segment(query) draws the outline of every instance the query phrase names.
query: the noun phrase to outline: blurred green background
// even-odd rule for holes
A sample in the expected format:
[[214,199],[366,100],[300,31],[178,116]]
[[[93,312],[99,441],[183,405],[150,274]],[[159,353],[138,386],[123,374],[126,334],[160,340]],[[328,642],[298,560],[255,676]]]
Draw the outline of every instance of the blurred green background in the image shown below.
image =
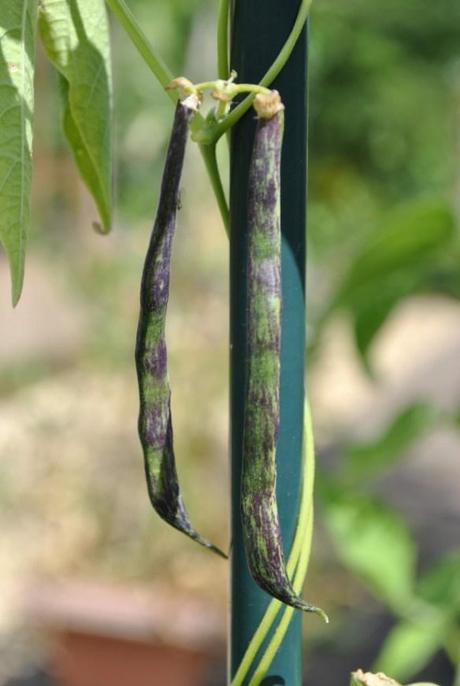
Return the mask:
[[[319,1],[314,3],[310,31],[310,145],[308,307],[308,386],[313,408],[319,457],[317,530],[307,596],[326,609],[333,620],[330,629],[306,618],[306,683],[344,684],[349,669],[377,664],[404,680],[420,675],[453,685],[455,664],[460,664],[460,470],[458,429],[460,413],[460,245],[458,235],[460,184],[460,5],[454,0]],[[33,225],[23,299],[14,312],[10,310],[7,264],[1,255],[0,434],[2,536],[0,542],[0,684],[17,674],[46,665],[50,648],[42,633],[31,630],[29,588],[80,581],[111,588],[134,589],[181,600],[193,598],[225,620],[227,568],[160,522],[148,504],[137,432],[137,392],[133,356],[141,268],[153,218],[172,111],[171,105],[119,27],[113,22],[115,188],[117,221],[110,237],[97,236],[90,227],[96,212],[78,176],[60,130],[57,76],[40,52],[38,64]],[[228,543],[228,409],[228,242],[197,150],[190,148],[184,178],[167,329],[177,456],[187,502],[197,528],[224,547]],[[200,81],[214,76],[216,3],[205,0],[133,0],[129,3],[149,37],[174,72]],[[209,684],[224,684],[218,658],[210,669]],[[219,155],[225,168],[226,150],[223,144]]]

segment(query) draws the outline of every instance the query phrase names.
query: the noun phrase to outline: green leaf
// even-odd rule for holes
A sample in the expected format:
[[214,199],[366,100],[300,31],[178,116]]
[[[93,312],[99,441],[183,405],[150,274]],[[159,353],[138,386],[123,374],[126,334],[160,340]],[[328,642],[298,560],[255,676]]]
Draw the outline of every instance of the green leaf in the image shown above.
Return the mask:
[[438,617],[433,616],[430,621],[422,623],[416,623],[404,620],[397,624],[389,634],[385,641],[374,666],[376,670],[388,671],[395,675],[400,680],[405,680],[423,668],[434,654],[441,646],[445,637],[446,630],[445,623]]
[[[444,266],[445,257],[451,253],[456,239],[455,216],[450,206],[443,200],[421,200],[407,205],[392,213],[380,230],[371,234],[368,242],[354,260],[337,291],[328,314],[339,308],[347,309],[352,317],[355,338],[358,350],[368,371],[370,367],[368,356],[370,347],[376,335],[396,305],[405,298],[415,293],[427,291],[452,289],[450,283],[445,283]],[[436,266],[438,262],[442,268],[440,275]],[[436,290],[436,278],[441,280]]]
[[445,557],[420,580],[417,590],[417,595],[427,603],[438,608],[447,614],[449,618],[453,617],[460,612],[460,551],[455,551]]
[[354,494],[343,493],[337,488],[321,484],[320,493],[323,502],[325,522],[333,537],[338,553],[345,565],[371,588],[373,592],[397,612],[411,602],[413,595],[415,560],[416,556],[415,545],[404,522],[396,513],[377,502]]
[[0,241],[3,245],[9,260],[12,284],[12,301],[16,304],[22,291],[26,242],[30,223],[30,202],[32,167],[32,151],[34,99],[34,89],[33,85],[36,35],[37,0],[15,0],[11,2],[3,2],[0,13],[0,207]]
[[41,38],[50,59],[65,80],[65,84],[62,89],[64,102],[64,132],[72,149],[81,175],[96,202],[105,232],[110,230],[112,209],[112,174],[111,131],[112,109],[112,83],[108,24],[104,0],[41,0],[39,22]]
[[352,313],[352,320],[355,343],[364,365],[369,375],[373,376],[372,368],[369,357],[369,351],[374,338],[387,319],[398,299],[403,297],[401,293],[395,294],[381,290],[373,292],[369,289],[369,302],[357,304]]
[[451,630],[455,628],[460,608],[460,551],[455,551],[444,558],[422,578],[418,585],[416,595],[423,603],[415,602],[412,610],[413,620],[402,620],[389,634],[376,661],[376,668],[389,671],[402,680],[422,669],[436,651],[442,647]]
[[439,417],[439,411],[433,406],[423,403],[416,403],[403,409],[377,439],[364,443],[352,446],[346,453],[344,458],[345,466],[345,474],[347,481],[356,481],[373,475],[378,471],[391,466],[402,457],[411,445],[434,427]]
[[409,268],[393,275],[389,280],[383,279],[378,283],[371,283],[366,289],[365,297],[356,297],[350,306],[355,343],[368,373],[372,376],[371,366],[369,358],[370,349],[375,337],[397,304],[402,300],[417,291],[424,278],[418,268],[413,269]]
[[414,265],[418,270],[423,263],[430,264],[435,253],[445,248],[455,236],[455,217],[453,211],[445,201],[436,199],[413,202],[392,213],[380,231],[372,234],[368,243],[356,258],[342,284],[338,299],[342,302],[352,302],[356,296],[365,297],[362,291],[368,288],[371,283],[381,283],[381,279],[387,279],[399,271]]

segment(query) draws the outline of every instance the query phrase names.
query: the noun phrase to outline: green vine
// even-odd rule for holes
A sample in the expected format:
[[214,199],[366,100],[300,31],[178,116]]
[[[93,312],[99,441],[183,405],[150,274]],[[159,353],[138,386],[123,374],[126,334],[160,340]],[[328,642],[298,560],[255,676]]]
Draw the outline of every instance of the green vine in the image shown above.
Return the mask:
[[[290,33],[278,55],[259,83],[260,86],[269,87],[273,81],[281,71],[289,58],[294,48],[306,22],[312,5],[312,0],[302,0],[298,12],[296,19]],[[217,140],[243,116],[251,106],[255,95],[249,95],[236,107],[232,110],[224,121],[217,125],[214,131],[212,140]]]
[[229,0],[220,0],[219,5],[217,25],[217,55],[218,75],[221,80],[227,78],[230,72],[229,61],[229,48],[228,44],[229,30]]
[[[152,72],[161,86],[165,89],[173,78],[173,74],[162,60],[155,52],[141,28],[135,17],[127,5],[124,0],[105,0],[120,24],[124,29],[146,64]],[[174,103],[177,99],[174,93],[168,93]]]
[[199,145],[200,149],[213,189],[227,236],[229,236],[230,228],[230,219],[228,206],[218,166],[216,155],[216,144],[211,145]]
[[[309,14],[312,0],[302,0],[296,19],[290,33],[276,58],[261,80],[259,84],[233,84],[232,74],[225,82],[228,75],[228,34],[229,0],[220,0],[218,23],[218,72],[221,83],[233,85],[234,96],[243,92],[249,93],[239,105],[230,111],[231,99],[217,111],[224,116],[204,117],[197,111],[192,124],[193,138],[199,145],[219,208],[227,234],[229,233],[229,211],[217,162],[215,149],[218,141],[249,109],[257,92],[269,86],[283,68],[293,50]],[[151,71],[174,103],[177,99],[176,92],[167,88],[173,79],[173,74],[157,54],[145,35],[135,17],[124,0],[106,0],[108,5]],[[214,87],[217,81],[210,81],[197,85]]]

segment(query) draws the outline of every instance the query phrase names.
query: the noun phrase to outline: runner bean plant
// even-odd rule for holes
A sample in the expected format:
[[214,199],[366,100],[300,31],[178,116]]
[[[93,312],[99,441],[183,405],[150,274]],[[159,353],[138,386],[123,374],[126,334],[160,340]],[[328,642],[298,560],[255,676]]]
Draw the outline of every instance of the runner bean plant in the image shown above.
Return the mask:
[[[249,171],[247,258],[248,322],[246,336],[246,388],[244,414],[241,519],[247,563],[254,580],[272,598],[231,682],[232,686],[261,683],[289,627],[295,608],[315,613],[328,622],[326,612],[300,597],[310,556],[313,519],[314,452],[311,419],[306,401],[301,496],[297,525],[289,554],[285,560],[276,494],[277,470],[277,442],[280,420],[281,263],[280,168],[284,120],[296,115],[284,108],[283,95],[270,87],[288,60],[305,25],[312,0],[301,0],[296,18],[280,52],[259,83],[241,83],[230,67],[228,42],[230,13],[229,0],[219,2],[217,27],[218,41],[217,75],[196,84],[186,77],[173,74],[153,49],[125,0],[107,0],[107,5],[171,101],[172,127],[157,210],[140,286],[140,313],[135,354],[140,396],[139,433],[143,451],[148,491],[153,508],[164,520],[206,548],[227,556],[194,529],[183,501],[175,460],[165,332],[171,262],[183,162],[189,137],[200,149],[226,232],[230,231],[229,211],[216,155],[216,145],[253,105],[257,122]],[[93,228],[106,234],[112,225],[112,84],[108,17],[104,0],[19,0],[2,4],[0,15],[1,132],[0,137],[0,239],[10,263],[13,305],[18,303],[23,285],[25,252],[29,227],[32,166],[35,52],[38,38],[60,77],[63,109],[63,129],[81,175],[95,201],[100,216]],[[400,686],[388,677],[358,671],[351,676],[351,686]],[[204,95],[209,93],[215,104],[205,112]]]

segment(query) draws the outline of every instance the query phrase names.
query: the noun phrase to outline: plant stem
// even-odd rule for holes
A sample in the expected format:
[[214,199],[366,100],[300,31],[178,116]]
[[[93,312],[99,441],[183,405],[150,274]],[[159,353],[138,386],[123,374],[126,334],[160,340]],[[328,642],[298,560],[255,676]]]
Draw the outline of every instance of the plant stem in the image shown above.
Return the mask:
[[[242,117],[251,105],[256,93],[260,91],[260,87],[267,87],[279,73],[288,59],[298,39],[307,19],[312,0],[302,0],[295,22],[287,39],[278,55],[257,86],[250,84],[239,84],[238,90],[253,91],[221,122],[215,126],[208,141],[199,145],[223,220],[227,235],[229,235],[229,211],[217,164],[215,150],[218,139]],[[172,73],[160,57],[155,52],[136,19],[124,0],[105,0],[145,62],[164,89],[174,78]],[[218,70],[220,78],[226,79],[229,75],[228,54],[228,34],[229,0],[220,0],[218,22]],[[175,91],[167,90],[167,94],[174,104],[178,98]],[[194,117],[204,120],[198,112]]]
[[[270,90],[267,88],[258,84],[238,83],[239,84],[233,83],[228,87],[231,92],[231,96],[234,97],[239,94],[248,93],[258,94],[260,93],[269,94]],[[218,81],[214,80],[215,81],[209,81],[193,84],[194,89],[197,91],[201,91],[219,88]]]
[[[156,54],[142,30],[132,12],[123,0],[105,0],[130,38],[145,62],[155,76],[159,83],[165,88],[172,80],[173,76],[169,69],[161,59]],[[174,91],[167,91],[168,95],[176,103],[177,97]]]
[[224,225],[225,230],[228,237],[230,222],[228,206],[216,158],[216,144],[206,145],[200,145],[199,146],[213,189],[218,205]]
[[[268,87],[278,75],[286,63],[303,29],[311,8],[312,0],[302,0],[296,19],[290,33],[278,55],[258,84],[260,86]],[[214,143],[245,114],[251,106],[255,95],[250,94],[240,104],[235,107],[223,121],[216,126],[213,132]]]
[[202,91],[216,88],[216,80],[212,80],[214,81],[207,81],[194,84],[193,83],[194,88],[198,91]]
[[229,0],[220,0],[219,4],[217,28],[217,54],[218,76],[221,79],[227,79],[230,73],[229,68],[228,43],[229,15]]
[[266,94],[270,94],[271,91],[267,88],[258,84],[239,83],[235,85],[235,93],[238,94],[244,93],[248,93],[256,95],[262,93]]
[[[143,59],[162,87],[166,88],[173,79],[172,73],[162,60],[156,54],[133,14],[126,4],[124,0],[105,0],[108,4]],[[218,204],[227,234],[229,223],[229,212],[216,160],[215,150],[216,145],[199,145]],[[169,90],[165,91],[174,104],[177,99],[176,91]],[[202,117],[198,112],[194,117]]]

